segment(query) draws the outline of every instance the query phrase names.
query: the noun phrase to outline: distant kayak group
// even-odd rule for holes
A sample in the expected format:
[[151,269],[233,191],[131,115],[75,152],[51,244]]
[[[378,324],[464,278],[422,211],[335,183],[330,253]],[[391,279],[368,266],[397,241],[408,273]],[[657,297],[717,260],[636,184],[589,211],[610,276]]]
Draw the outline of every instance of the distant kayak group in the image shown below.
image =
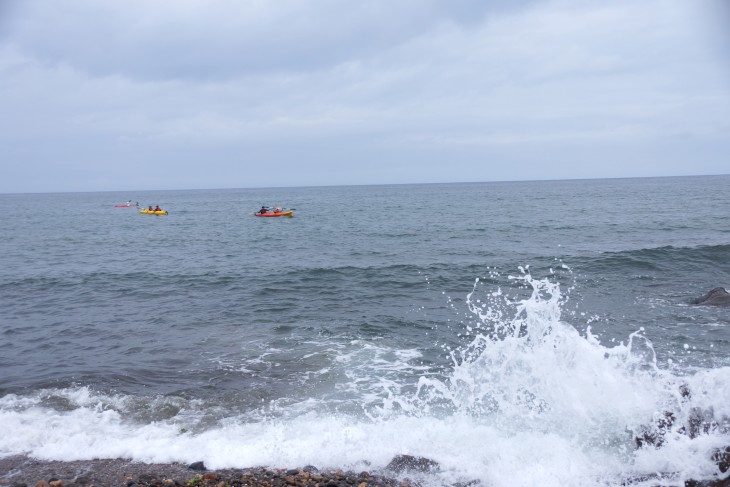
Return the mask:
[[[272,207],[262,206],[260,210],[254,214],[254,216],[261,217],[292,217],[295,208]],[[145,209],[141,209],[137,212],[141,214],[160,215],[168,215],[168,211],[163,209],[158,204],[154,208],[150,205]],[[130,208],[132,207],[137,208],[140,206],[138,201],[134,205],[130,199],[127,203],[118,205],[113,205],[117,208]]]
[[[161,209],[159,205],[153,208],[150,204],[147,209],[140,209],[138,212],[142,214],[167,215],[169,213],[165,210]],[[133,205],[130,199],[126,204],[113,205],[117,208],[139,208],[139,202],[135,202]]]

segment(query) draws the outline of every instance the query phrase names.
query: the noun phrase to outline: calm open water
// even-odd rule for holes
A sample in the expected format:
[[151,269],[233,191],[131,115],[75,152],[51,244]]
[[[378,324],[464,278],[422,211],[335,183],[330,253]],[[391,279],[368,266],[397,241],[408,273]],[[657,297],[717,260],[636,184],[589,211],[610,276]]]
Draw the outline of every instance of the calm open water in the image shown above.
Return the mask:
[[[486,485],[612,485],[660,472],[665,485],[719,474],[710,457],[713,449],[730,444],[730,309],[690,306],[688,301],[717,286],[730,287],[730,176],[497,183],[138,192],[0,195],[0,429],[0,456],[20,453],[61,460],[107,457],[163,462],[204,460],[211,467],[265,465],[379,469],[397,454],[421,455],[439,462],[442,471],[428,480],[437,483],[479,479]],[[679,418],[661,448],[636,449],[633,438],[667,409]],[[706,435],[689,439],[679,429],[699,410],[715,424]],[[263,204],[297,208],[293,218],[256,218],[251,215]],[[169,209],[169,216],[139,215],[135,209],[113,207],[129,199]],[[683,383],[694,392],[689,400],[676,392]]]

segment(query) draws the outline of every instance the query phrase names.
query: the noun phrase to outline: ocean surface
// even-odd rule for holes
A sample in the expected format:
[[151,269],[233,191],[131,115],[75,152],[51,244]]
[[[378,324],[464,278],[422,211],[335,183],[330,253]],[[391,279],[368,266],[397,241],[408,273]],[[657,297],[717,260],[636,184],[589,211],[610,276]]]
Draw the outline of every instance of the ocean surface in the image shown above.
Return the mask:
[[[688,478],[724,478],[710,456],[730,443],[730,308],[691,305],[689,301],[720,285],[730,289],[730,176],[457,184],[0,195],[0,457],[23,453],[41,459],[127,458],[145,462],[205,462],[209,468],[258,466],[379,470],[400,453],[438,461],[439,470],[418,478],[428,486],[479,480],[485,486],[681,485]],[[295,208],[294,218],[257,218],[252,215],[262,204]],[[114,207],[130,199],[169,210],[168,216],[141,215],[133,208]],[[651,438],[653,443],[637,447],[637,438]]]

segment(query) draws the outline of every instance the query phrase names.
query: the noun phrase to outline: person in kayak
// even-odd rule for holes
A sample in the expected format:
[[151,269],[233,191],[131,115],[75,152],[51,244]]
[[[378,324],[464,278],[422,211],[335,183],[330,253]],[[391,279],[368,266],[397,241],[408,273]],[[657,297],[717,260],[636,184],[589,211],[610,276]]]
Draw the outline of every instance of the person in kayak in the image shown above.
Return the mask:
[[266,214],[267,212],[267,207],[263,206],[262,206],[259,212],[259,214]]
[[154,211],[162,211],[159,205],[157,205]]
[[148,211],[154,211],[152,206],[149,206],[148,209]]

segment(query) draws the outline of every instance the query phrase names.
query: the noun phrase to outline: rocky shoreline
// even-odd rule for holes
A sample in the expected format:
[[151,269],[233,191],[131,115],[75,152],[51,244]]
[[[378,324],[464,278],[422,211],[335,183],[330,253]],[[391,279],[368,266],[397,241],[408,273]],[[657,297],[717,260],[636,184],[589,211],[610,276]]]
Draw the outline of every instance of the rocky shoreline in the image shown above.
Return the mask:
[[[207,470],[202,461],[187,465],[177,463],[161,464],[146,464],[123,459],[105,459],[74,461],[43,461],[20,455],[0,459],[0,487],[245,487],[250,486],[273,487],[420,487],[424,476],[439,470],[439,464],[427,458],[397,455],[381,473],[321,470],[313,466],[289,469],[279,469],[264,467],[233,469]],[[684,482],[684,487],[730,487],[730,477],[700,481],[690,480]],[[660,474],[644,478],[627,479],[621,485],[628,486],[649,481],[653,486],[676,485]],[[730,459],[730,447],[718,459],[721,472],[727,472]],[[450,487],[482,487],[482,483],[478,479],[454,484]]]
[[262,467],[208,471],[201,461],[190,465],[178,464],[149,464],[133,462],[122,459],[107,459],[76,461],[42,461],[23,456],[0,458],[0,486],[17,487],[147,487],[176,487],[180,486],[217,487],[259,486],[278,487],[289,486],[312,487],[372,487],[376,486],[391,487],[407,487],[413,484],[407,480],[402,480],[366,472],[320,471],[315,467],[309,466],[298,469],[274,469]]

